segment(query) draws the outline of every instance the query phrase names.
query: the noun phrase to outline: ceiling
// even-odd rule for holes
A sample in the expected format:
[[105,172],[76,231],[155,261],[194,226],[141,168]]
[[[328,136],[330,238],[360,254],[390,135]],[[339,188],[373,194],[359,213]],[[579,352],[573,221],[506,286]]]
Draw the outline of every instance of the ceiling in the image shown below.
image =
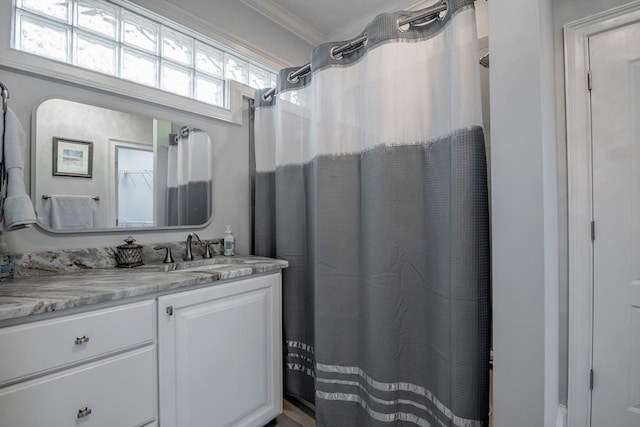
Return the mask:
[[365,25],[373,19],[379,13],[413,9],[428,6],[437,2],[437,0],[342,0],[242,0],[242,2],[314,46],[328,41],[352,38],[361,32]]

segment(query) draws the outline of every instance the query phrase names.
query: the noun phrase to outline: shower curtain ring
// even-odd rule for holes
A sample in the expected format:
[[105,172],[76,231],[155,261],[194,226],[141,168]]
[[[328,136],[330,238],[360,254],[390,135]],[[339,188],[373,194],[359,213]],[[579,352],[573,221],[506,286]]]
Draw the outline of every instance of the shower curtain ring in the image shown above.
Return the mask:
[[407,32],[413,27],[422,27],[432,23],[437,20],[440,21],[444,20],[447,16],[449,11],[449,4],[448,0],[442,0],[437,4],[423,11],[411,16],[407,16],[403,15],[399,16],[396,22],[396,25],[399,31],[403,32]]
[[294,72],[290,72],[287,78],[287,80],[291,83],[296,83],[299,81],[300,77],[298,76],[293,76]]
[[335,46],[331,48],[330,53],[331,57],[336,60],[338,60],[342,59],[343,55],[343,52],[340,52],[336,53],[336,49],[337,50],[339,46]]

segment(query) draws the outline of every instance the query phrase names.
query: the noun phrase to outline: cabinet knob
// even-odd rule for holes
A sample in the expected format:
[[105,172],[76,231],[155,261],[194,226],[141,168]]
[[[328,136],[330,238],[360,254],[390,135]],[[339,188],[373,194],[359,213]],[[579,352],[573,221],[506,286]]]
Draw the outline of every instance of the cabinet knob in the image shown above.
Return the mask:
[[85,407],[79,409],[77,415],[77,417],[78,419],[86,417],[92,413],[92,410],[89,408],[85,406]]
[[75,343],[76,345],[80,345],[85,343],[89,341],[89,337],[87,336],[81,336],[83,337],[78,337],[75,339]]

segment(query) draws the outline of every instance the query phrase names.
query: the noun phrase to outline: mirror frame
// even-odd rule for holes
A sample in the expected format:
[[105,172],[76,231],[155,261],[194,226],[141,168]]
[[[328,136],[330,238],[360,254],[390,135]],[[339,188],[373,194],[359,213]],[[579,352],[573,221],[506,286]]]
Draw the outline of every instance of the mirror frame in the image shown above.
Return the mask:
[[[116,109],[98,102],[94,103],[89,103],[82,101],[75,100],[65,96],[50,96],[41,99],[34,107],[32,111],[32,127],[30,150],[29,154],[31,159],[30,164],[30,198],[36,212],[38,196],[36,191],[37,137],[37,128],[38,108],[44,103],[51,100],[59,99],[71,102],[84,104],[128,114],[142,116],[146,118],[158,120],[173,123],[171,119],[159,116],[151,117],[138,113],[126,108]],[[193,229],[200,230],[206,228],[212,223],[215,216],[215,203],[212,203],[211,214],[206,222],[202,224],[194,225],[161,226],[147,227],[122,227],[79,229],[59,229],[48,226],[37,220],[35,224],[41,229],[54,234],[99,233],[109,233],[113,232],[120,233],[129,233],[145,231],[149,232],[158,231],[171,231]],[[211,159],[211,166],[213,171],[215,157]],[[212,202],[214,199],[214,188],[212,188]],[[214,140],[208,133],[212,145]],[[244,92],[243,97],[248,97]],[[252,95],[249,99],[254,99]]]

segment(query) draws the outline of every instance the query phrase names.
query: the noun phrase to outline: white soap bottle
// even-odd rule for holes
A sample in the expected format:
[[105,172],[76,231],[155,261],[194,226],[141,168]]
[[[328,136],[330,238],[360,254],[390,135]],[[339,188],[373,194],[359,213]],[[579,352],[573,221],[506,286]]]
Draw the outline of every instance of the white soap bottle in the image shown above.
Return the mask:
[[230,225],[226,225],[226,229],[224,239],[224,256],[231,256],[235,255],[235,239],[233,233],[232,233]]

